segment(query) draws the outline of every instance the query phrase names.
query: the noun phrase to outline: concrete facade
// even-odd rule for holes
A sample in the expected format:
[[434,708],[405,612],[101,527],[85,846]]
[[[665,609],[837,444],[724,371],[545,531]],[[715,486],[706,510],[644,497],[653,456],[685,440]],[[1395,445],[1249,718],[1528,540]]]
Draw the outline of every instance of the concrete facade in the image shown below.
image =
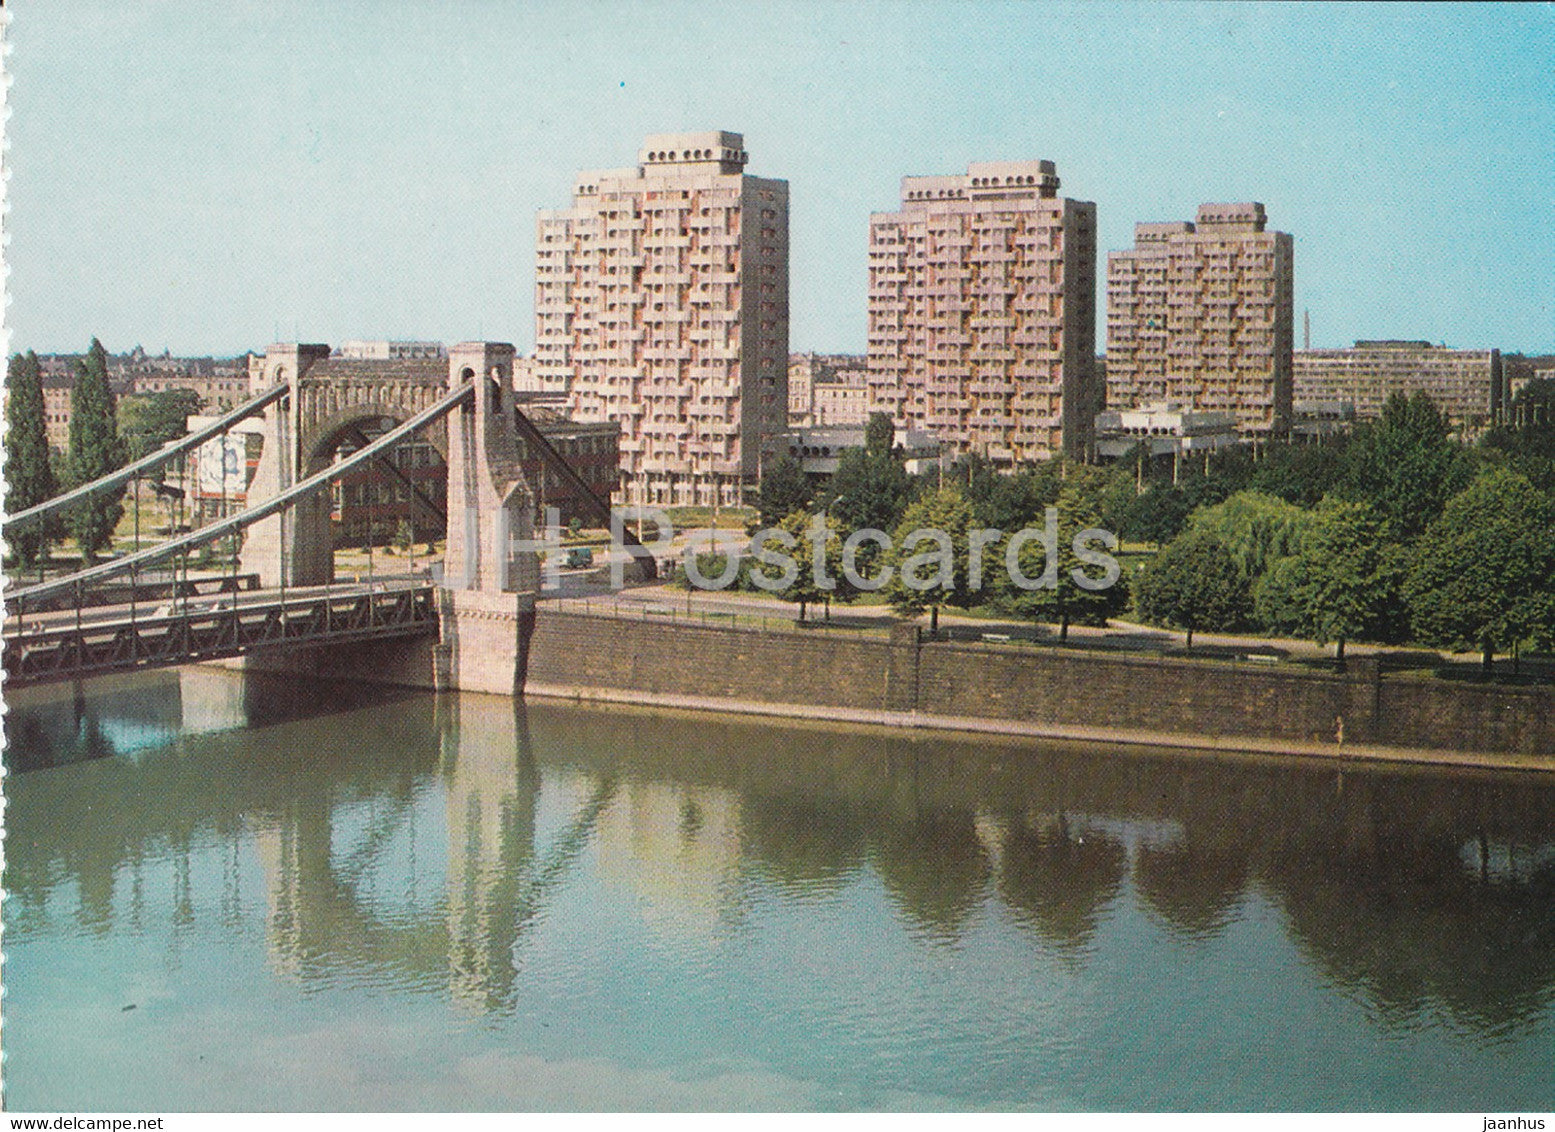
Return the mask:
[[900,211],[870,216],[868,408],[890,412],[897,421],[936,434],[952,455],[975,452],[1004,469],[1064,453],[1079,456],[1087,450],[1093,414],[1103,407],[1103,390],[1094,373],[1096,219],[1095,204],[1058,197],[1059,181],[1052,161],[971,164],[965,175],[903,178]]
[[1192,410],[1234,412],[1241,433],[1250,437],[1286,436],[1291,425],[1293,394],[1293,238],[1287,233],[1267,230],[1262,203],[1201,204],[1194,222],[1136,223],[1134,249],[1108,254],[1106,400],[1110,408],[1127,409],[1147,402],[1170,401]]
[[1198,412],[1161,404],[1146,404],[1133,409],[1108,409],[1096,416],[1096,453],[1105,458],[1119,459],[1143,443],[1152,456],[1166,454],[1188,455],[1234,446],[1240,443],[1233,414],[1222,412]]
[[[866,426],[862,424],[835,426],[819,426],[794,429],[778,438],[778,449],[798,461],[806,474],[830,476],[838,470],[843,453],[850,449],[860,449],[866,447]],[[941,467],[942,447],[935,437],[920,430],[899,427],[894,431],[893,446],[900,454],[908,474],[917,475]]]
[[1294,356],[1295,398],[1300,401],[1350,402],[1358,420],[1379,418],[1386,400],[1394,393],[1426,393],[1455,424],[1478,432],[1501,419],[1510,400],[1499,350],[1456,350],[1422,341],[1364,340],[1347,349],[1299,351]]
[[621,423],[621,489],[626,502],[660,505],[738,503],[758,474],[762,438],[786,428],[788,401],[788,182],[744,174],[747,156],[741,134],[717,132],[649,136],[634,168],[582,172],[576,177],[571,208],[540,213],[537,223],[535,386],[567,392],[572,414],[580,420]]

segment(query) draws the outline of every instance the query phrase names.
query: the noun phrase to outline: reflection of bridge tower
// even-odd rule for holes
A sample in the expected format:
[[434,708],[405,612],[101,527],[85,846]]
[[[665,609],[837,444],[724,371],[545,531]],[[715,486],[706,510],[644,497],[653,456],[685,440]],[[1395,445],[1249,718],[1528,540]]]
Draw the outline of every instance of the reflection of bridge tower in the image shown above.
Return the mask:
[[534,858],[538,777],[530,753],[520,703],[490,699],[473,705],[456,697],[440,705],[446,802],[446,910],[421,909],[406,895],[402,836],[415,844],[417,816],[413,790],[392,799],[385,810],[375,806],[372,827],[340,838],[338,802],[317,782],[306,783],[256,826],[253,839],[262,870],[267,912],[266,941],[272,969],[295,979],[309,979],[334,971],[353,977],[388,970],[429,982],[447,977],[453,999],[484,1011],[510,1006],[516,980],[515,945],[540,908]]
[[447,893],[450,989],[455,1000],[485,1010],[509,1004],[516,977],[513,946],[534,910],[522,896],[533,871],[538,775],[530,754],[521,703],[468,703],[455,699],[443,731],[448,836]]
[[317,796],[301,802],[292,801],[275,821],[255,829],[254,842],[263,871],[268,917],[266,936],[268,955],[275,970],[296,978],[305,974],[308,957],[328,954],[336,944],[327,928],[320,930],[321,910],[334,902],[323,894],[335,887],[329,866],[332,840],[328,798]]
[[742,845],[741,810],[738,794],[719,787],[632,781],[622,789],[600,823],[598,858],[600,872],[610,881],[634,888],[640,913],[660,933],[685,939],[713,939],[736,913]]

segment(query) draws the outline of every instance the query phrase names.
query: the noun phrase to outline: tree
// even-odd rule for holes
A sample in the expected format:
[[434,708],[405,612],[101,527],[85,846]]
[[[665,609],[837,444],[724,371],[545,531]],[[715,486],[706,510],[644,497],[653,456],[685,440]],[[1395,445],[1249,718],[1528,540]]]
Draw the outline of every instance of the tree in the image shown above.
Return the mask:
[[775,526],[793,512],[806,510],[811,502],[812,488],[799,461],[790,455],[784,455],[764,465],[757,497],[757,507],[759,514],[759,529]]
[[[13,355],[9,362],[6,380],[5,477],[6,481],[5,510],[10,515],[44,502],[58,493],[50,460],[39,361],[30,350],[26,355]],[[45,522],[20,531],[6,531],[7,538],[21,565],[30,566],[45,553],[51,533]]]
[[1298,554],[1274,561],[1252,587],[1254,620],[1266,631],[1276,635],[1312,639],[1316,633],[1310,619],[1309,580],[1306,571],[1306,560]]
[[1520,475],[1504,468],[1491,468],[1448,502],[1440,518],[1429,527],[1417,550],[1405,587],[1415,633],[1428,644],[1481,651],[1485,672],[1490,673],[1495,653],[1526,641],[1549,642],[1555,633],[1555,502]]
[[1532,379],[1521,389],[1508,408],[1506,429],[1519,447],[1530,454],[1555,459],[1555,380],[1544,378]]
[[1274,496],[1246,489],[1217,504],[1194,511],[1189,517],[1187,530],[1211,534],[1224,545],[1249,583],[1254,582],[1274,561],[1299,552],[1303,534],[1310,523],[1311,513]]
[[1348,436],[1340,435],[1315,444],[1280,442],[1271,442],[1250,476],[1248,488],[1275,496],[1302,507],[1312,508],[1333,489],[1343,473]]
[[129,459],[138,459],[154,451],[170,441],[187,435],[187,418],[200,410],[202,403],[198,393],[187,389],[173,389],[164,391],[126,396],[118,402],[116,413],[118,431]]
[[865,451],[875,455],[888,454],[893,450],[895,433],[894,425],[890,413],[877,411],[869,414],[865,430]]
[[1479,451],[1483,458],[1503,461],[1514,470],[1525,475],[1541,490],[1555,493],[1555,379],[1534,379],[1520,391],[1507,410],[1505,424],[1489,431],[1482,440]]
[[1345,498],[1373,503],[1389,523],[1392,536],[1404,542],[1416,538],[1441,512],[1446,500],[1465,487],[1474,471],[1464,449],[1451,438],[1449,423],[1426,394],[1418,392],[1410,398],[1396,392],[1387,399],[1380,420],[1358,426],[1344,457],[1344,470],[1336,490]]
[[1047,461],[1035,468],[1025,468],[1006,474],[998,472],[981,456],[970,454],[958,460],[951,474],[963,487],[965,497],[973,509],[976,521],[982,526],[1003,531],[1014,531],[1042,516],[1046,507],[1056,503],[1062,485],[1058,461]]
[[[927,610],[931,615],[931,629],[937,629],[940,606],[949,603],[965,607],[975,600],[969,581],[968,531],[973,521],[972,509],[960,492],[948,487],[907,506],[895,531],[889,562],[894,571],[885,588],[887,598],[898,613],[914,617]],[[921,532],[933,532],[925,537],[916,537]]]
[[1102,530],[1103,502],[1110,489],[1107,477],[1091,468],[1072,468],[1050,516],[1043,514],[1043,539],[1027,539],[1016,549],[1016,563],[1023,580],[1043,583],[1035,588],[1020,584],[1007,567],[1008,539],[996,548],[997,589],[1001,605],[1028,620],[1058,623],[1061,641],[1066,641],[1070,623],[1101,624],[1124,609],[1128,599],[1120,570],[1097,560],[1107,550],[1116,549],[1115,535],[1110,546],[1103,540],[1088,538],[1076,550],[1076,538],[1086,530]]
[[[115,416],[115,399],[109,384],[106,351],[95,337],[86,356],[78,362],[72,397],[68,463],[70,481],[77,486],[90,482],[122,466],[125,461],[122,443],[117,431]],[[110,542],[112,533],[123,513],[121,490],[101,494],[73,508],[66,522],[85,560],[90,561]]]
[[1141,571],[1137,585],[1136,603],[1141,615],[1150,621],[1185,630],[1190,650],[1195,630],[1233,629],[1246,619],[1251,607],[1248,586],[1228,549],[1213,535],[1187,532],[1165,548]]
[[845,532],[836,518],[796,510],[779,524],[779,528],[794,538],[795,544],[790,553],[799,569],[795,580],[778,593],[785,600],[799,604],[799,621],[805,621],[807,608],[812,602],[830,604],[831,600],[849,601],[857,592],[844,576],[842,553]]
[[676,581],[683,589],[712,589],[730,591],[749,590],[753,588],[749,580],[751,571],[761,569],[754,562],[736,556],[733,571],[726,584],[723,580],[730,572],[731,554],[720,550],[708,550],[696,553],[689,563],[695,569],[696,579],[687,568],[688,563],[683,562],[676,567]]
[[1384,520],[1371,505],[1328,497],[1313,514],[1313,523],[1304,536],[1300,552],[1301,597],[1305,605],[1305,618],[1318,644],[1336,643],[1336,659],[1343,662],[1346,641],[1375,633],[1397,591],[1397,579],[1389,568]]
[[[894,530],[913,495],[913,483],[899,454],[893,450],[891,423],[888,414],[873,413],[866,429],[866,447],[845,450],[840,457],[838,469],[825,491],[817,494],[816,503],[825,500],[825,513],[837,515],[848,530],[872,529],[887,532]],[[870,543],[860,557],[872,564],[876,553]]]
[[1185,527],[1193,506],[1186,492],[1175,484],[1151,484],[1143,494],[1138,494],[1124,511],[1121,533],[1131,539],[1159,546],[1163,546],[1175,539]]

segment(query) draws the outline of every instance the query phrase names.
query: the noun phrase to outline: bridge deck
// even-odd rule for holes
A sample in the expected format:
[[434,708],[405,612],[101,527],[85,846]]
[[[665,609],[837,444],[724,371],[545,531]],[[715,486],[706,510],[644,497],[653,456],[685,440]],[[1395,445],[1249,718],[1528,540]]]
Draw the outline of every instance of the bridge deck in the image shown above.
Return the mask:
[[241,655],[254,649],[363,641],[437,633],[438,618],[433,585],[420,581],[384,582],[331,587],[282,595],[274,591],[198,599],[174,599],[153,609],[93,609],[91,619],[56,613],[10,627],[4,635],[4,669],[8,685],[19,686],[142,668],[168,666]]

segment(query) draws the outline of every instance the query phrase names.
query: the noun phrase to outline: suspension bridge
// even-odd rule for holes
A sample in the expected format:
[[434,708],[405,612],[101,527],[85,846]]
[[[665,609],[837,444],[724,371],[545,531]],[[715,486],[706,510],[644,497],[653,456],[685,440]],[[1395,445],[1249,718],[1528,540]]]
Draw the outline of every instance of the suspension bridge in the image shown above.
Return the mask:
[[[610,523],[608,501],[599,498],[513,402],[511,345],[466,342],[451,349],[445,380],[343,379],[327,370],[328,347],[274,347],[266,353],[268,385],[251,399],[213,422],[112,473],[6,519],[9,532],[49,522],[93,498],[133,486],[137,509],[141,481],[254,417],[261,421],[264,448],[240,510],[150,545],[135,550],[65,575],[11,588],[5,596],[4,671],[13,686],[291,649],[320,649],[415,637],[432,638],[441,650],[426,678],[440,686],[461,686],[460,643],[478,640],[479,663],[515,666],[505,673],[464,673],[470,686],[516,690],[521,683],[522,634],[538,588],[538,564],[533,550],[536,498],[521,465],[532,457],[574,489],[602,524]],[[335,579],[330,487],[359,468],[375,465],[399,476],[392,455],[400,444],[441,424],[448,473],[447,542],[440,577],[430,567],[401,574]],[[190,554],[242,540],[225,576],[190,577]],[[653,559],[628,532],[621,532],[643,570],[652,573]],[[365,421],[400,421],[372,440],[361,431]],[[360,445],[346,456],[336,452],[343,436]],[[460,614],[482,623],[459,632]]]

